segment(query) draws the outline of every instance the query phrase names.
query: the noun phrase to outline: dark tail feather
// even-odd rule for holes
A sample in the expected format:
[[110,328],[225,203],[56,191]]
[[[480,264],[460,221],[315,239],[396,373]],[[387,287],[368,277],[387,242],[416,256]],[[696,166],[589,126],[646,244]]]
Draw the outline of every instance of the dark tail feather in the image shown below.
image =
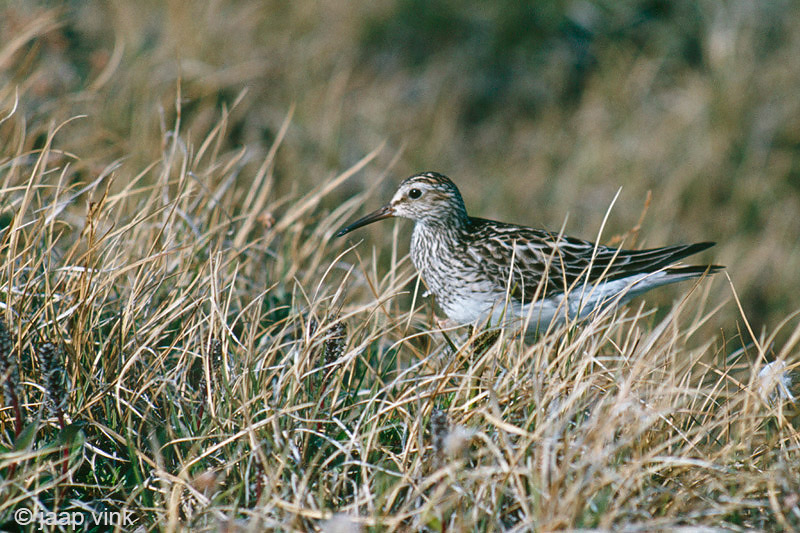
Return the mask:
[[683,250],[673,256],[673,260],[678,260],[700,252],[712,247],[717,243],[714,242],[700,242],[685,246]]
[[710,275],[724,269],[725,267],[721,265],[690,265],[686,266],[672,267],[665,270],[667,274],[673,277],[677,277],[683,279],[702,276],[705,275]]
[[[669,268],[665,271],[669,274],[684,278],[698,277],[703,275],[715,273],[725,268],[723,265],[693,265],[674,267]],[[701,242],[686,246],[685,248],[673,256],[673,260],[679,260],[707,249],[715,245],[715,242]]]
[[[702,242],[686,245],[679,245],[643,250],[612,251],[625,259],[617,268],[611,266],[612,270],[606,279],[618,279],[639,273],[660,271],[665,268],[667,273],[673,274],[674,281],[699,276],[707,272],[712,273],[717,271],[724,267],[717,265],[704,265],[672,266],[676,262],[707,249],[716,244],[712,242]],[[595,264],[600,267],[604,267],[614,260],[611,249],[597,260]]]
[[715,242],[701,242],[688,245],[681,245],[671,246],[659,249],[644,250],[635,252],[631,263],[641,262],[643,266],[649,263],[649,269],[654,271],[667,266],[680,260],[705,250],[715,245]]

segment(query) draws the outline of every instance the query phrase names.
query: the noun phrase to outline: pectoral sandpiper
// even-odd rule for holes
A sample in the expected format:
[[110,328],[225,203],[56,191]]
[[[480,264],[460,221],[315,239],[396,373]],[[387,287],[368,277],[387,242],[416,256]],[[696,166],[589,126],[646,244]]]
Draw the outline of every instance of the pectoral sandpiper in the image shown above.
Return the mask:
[[674,266],[677,261],[713,246],[712,241],[643,250],[617,249],[547,231],[468,216],[463,199],[456,185],[446,176],[433,172],[424,172],[405,179],[389,203],[340,230],[337,237],[379,220],[391,217],[409,218],[415,222],[411,242],[411,258],[419,274],[449,319],[459,324],[479,324],[489,318],[494,325],[511,319],[524,321],[528,326],[528,333],[542,331],[550,325],[576,319],[582,320],[601,308],[620,305],[655,287],[716,272],[724,267],[716,265]]

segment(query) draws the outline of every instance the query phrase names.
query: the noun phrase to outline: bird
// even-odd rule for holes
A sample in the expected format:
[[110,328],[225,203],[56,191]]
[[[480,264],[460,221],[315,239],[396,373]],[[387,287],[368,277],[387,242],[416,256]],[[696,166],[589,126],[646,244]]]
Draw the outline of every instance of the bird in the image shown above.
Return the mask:
[[341,228],[335,235],[340,237],[369,224],[392,217],[408,218],[414,221],[410,250],[411,260],[428,289],[451,322],[457,325],[505,325],[517,320],[526,330],[526,338],[560,324],[580,322],[606,308],[615,308],[656,287],[713,273],[725,268],[719,265],[676,265],[680,260],[709,248],[716,243],[702,242],[638,250],[614,248],[550,231],[469,216],[459,189],[447,176],[436,172],[422,172],[408,177],[400,183],[391,201],[369,214]]

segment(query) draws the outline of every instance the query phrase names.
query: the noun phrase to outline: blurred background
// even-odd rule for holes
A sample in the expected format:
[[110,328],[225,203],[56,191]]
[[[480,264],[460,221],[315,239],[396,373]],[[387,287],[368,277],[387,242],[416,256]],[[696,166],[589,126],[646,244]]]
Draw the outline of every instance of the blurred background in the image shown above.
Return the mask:
[[[16,116],[25,120],[25,138],[0,133],[0,144],[19,143],[26,152],[40,148],[50,128],[80,114],[57,133],[55,145],[70,161],[68,180],[89,182],[119,157],[118,184],[143,172],[161,157],[165,133],[175,126],[179,96],[181,128],[194,151],[225,112],[228,116],[222,151],[245,151],[235,172],[242,187],[248,187],[293,106],[294,114],[277,156],[275,194],[300,195],[351,166],[384,143],[378,157],[329,196],[319,214],[374,186],[365,210],[385,202],[401,179],[417,171],[434,170],[450,175],[461,189],[472,215],[552,229],[593,240],[618,188],[623,187],[602,237],[607,244],[634,228],[652,194],[636,240],[629,235],[625,245],[652,246],[711,239],[719,244],[702,258],[726,265],[754,331],[772,331],[800,305],[800,37],[800,3],[791,1],[583,0],[536,2],[462,0],[318,1],[221,0],[202,2],[147,0],[79,0],[59,2],[5,0],[0,8],[0,108],[5,117],[18,99]],[[368,245],[388,249],[391,223],[364,229]],[[732,299],[719,315],[717,327],[736,332],[739,314]],[[725,276],[718,276],[712,285],[712,304],[732,298]],[[665,289],[651,299],[668,303],[681,294],[679,289]]]

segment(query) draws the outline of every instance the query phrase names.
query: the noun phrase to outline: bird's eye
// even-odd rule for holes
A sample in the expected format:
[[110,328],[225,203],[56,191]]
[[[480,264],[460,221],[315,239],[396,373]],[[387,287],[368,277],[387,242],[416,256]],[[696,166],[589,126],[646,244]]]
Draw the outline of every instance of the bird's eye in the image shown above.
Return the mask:
[[408,194],[409,198],[413,199],[417,199],[421,197],[422,193],[423,192],[419,189],[414,188],[410,190]]

